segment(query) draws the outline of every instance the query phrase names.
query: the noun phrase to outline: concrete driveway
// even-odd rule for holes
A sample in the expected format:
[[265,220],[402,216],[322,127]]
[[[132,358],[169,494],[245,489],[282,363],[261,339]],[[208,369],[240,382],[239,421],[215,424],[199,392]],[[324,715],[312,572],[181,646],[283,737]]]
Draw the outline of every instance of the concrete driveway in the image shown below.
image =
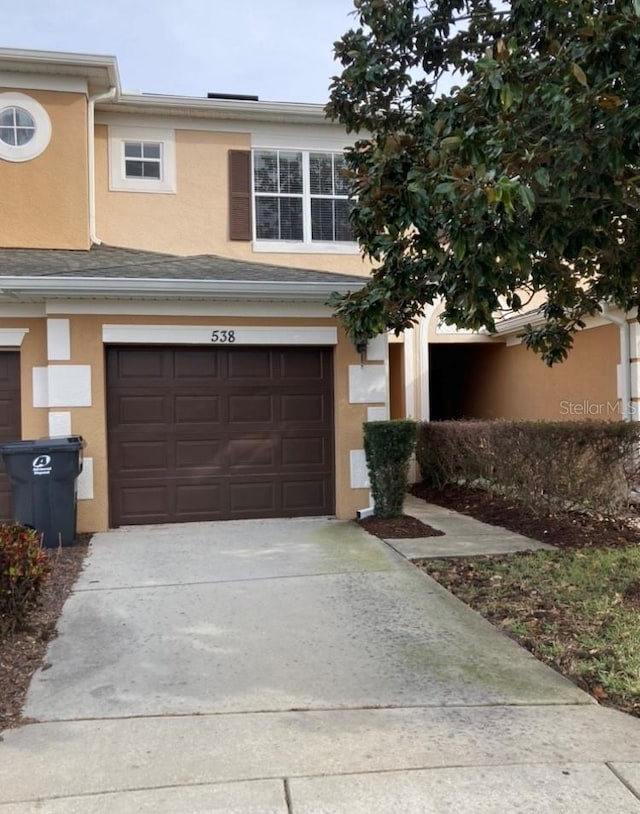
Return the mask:
[[588,696],[541,664],[388,547],[352,524],[322,519],[195,524],[137,528],[96,535],[86,568],[67,603],[45,665],[32,682],[24,714],[36,722],[4,734],[0,749],[0,812],[215,812],[309,814],[404,812],[634,812],[640,813],[640,721],[596,706]]

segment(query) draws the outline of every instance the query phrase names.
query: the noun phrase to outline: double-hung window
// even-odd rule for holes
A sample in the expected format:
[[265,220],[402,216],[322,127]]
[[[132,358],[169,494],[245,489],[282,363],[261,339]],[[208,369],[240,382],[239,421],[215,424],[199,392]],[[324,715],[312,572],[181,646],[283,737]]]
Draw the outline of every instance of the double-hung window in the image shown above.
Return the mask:
[[255,239],[258,245],[263,241],[278,242],[312,248],[334,247],[338,244],[355,245],[349,221],[351,205],[348,195],[348,184],[344,176],[344,159],[342,153],[289,150],[262,150],[253,151],[253,184]]
[[169,129],[149,127],[109,126],[109,177],[111,190],[150,193],[174,193],[176,189],[175,168],[175,132]]
[[162,180],[162,142],[140,141],[125,141],[123,145],[125,170],[125,178],[144,178]]

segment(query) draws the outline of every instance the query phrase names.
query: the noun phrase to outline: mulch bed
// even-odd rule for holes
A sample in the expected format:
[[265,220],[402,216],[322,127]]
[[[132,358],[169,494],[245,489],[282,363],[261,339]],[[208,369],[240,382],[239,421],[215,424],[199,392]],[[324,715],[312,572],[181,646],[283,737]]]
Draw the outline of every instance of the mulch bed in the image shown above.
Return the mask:
[[537,512],[507,499],[481,490],[454,486],[438,489],[415,483],[411,490],[414,495],[427,501],[473,517],[487,523],[503,527],[509,530],[557,547],[573,549],[591,547],[623,547],[640,544],[640,529],[599,519],[578,513],[570,513],[555,516]]
[[52,562],[52,571],[43,589],[39,605],[31,611],[22,628],[0,641],[0,730],[24,723],[21,712],[31,678],[42,662],[49,641],[56,636],[56,624],[64,603],[81,571],[92,534],[80,534],[72,545],[50,551]]
[[408,539],[426,537],[442,536],[444,532],[434,529],[413,516],[403,515],[393,518],[381,518],[374,515],[359,521],[360,525],[368,532],[383,539]]

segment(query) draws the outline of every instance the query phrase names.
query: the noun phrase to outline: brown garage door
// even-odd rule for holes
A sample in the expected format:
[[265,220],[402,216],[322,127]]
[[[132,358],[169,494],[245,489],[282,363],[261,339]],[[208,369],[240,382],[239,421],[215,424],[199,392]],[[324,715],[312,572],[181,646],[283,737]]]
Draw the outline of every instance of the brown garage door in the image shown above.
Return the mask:
[[[0,442],[21,439],[20,382],[20,358],[18,352],[0,352]],[[0,459],[0,521],[10,520],[12,517],[9,480]]]
[[108,422],[111,525],[330,514],[334,511],[333,458],[332,350],[317,348],[241,348],[109,347],[107,351]]

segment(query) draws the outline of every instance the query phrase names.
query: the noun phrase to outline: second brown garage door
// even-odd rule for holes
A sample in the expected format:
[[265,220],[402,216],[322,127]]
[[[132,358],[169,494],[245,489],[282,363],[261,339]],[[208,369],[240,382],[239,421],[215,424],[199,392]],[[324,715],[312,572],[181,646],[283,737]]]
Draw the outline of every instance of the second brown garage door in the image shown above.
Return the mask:
[[238,348],[110,347],[107,351],[108,430],[111,525],[332,514],[334,510],[333,448],[332,351],[324,348]]
[[[0,442],[21,440],[20,378],[20,361],[19,352],[0,352]],[[12,520],[11,501],[11,491],[8,478],[4,470],[4,466],[0,462],[0,521]]]

